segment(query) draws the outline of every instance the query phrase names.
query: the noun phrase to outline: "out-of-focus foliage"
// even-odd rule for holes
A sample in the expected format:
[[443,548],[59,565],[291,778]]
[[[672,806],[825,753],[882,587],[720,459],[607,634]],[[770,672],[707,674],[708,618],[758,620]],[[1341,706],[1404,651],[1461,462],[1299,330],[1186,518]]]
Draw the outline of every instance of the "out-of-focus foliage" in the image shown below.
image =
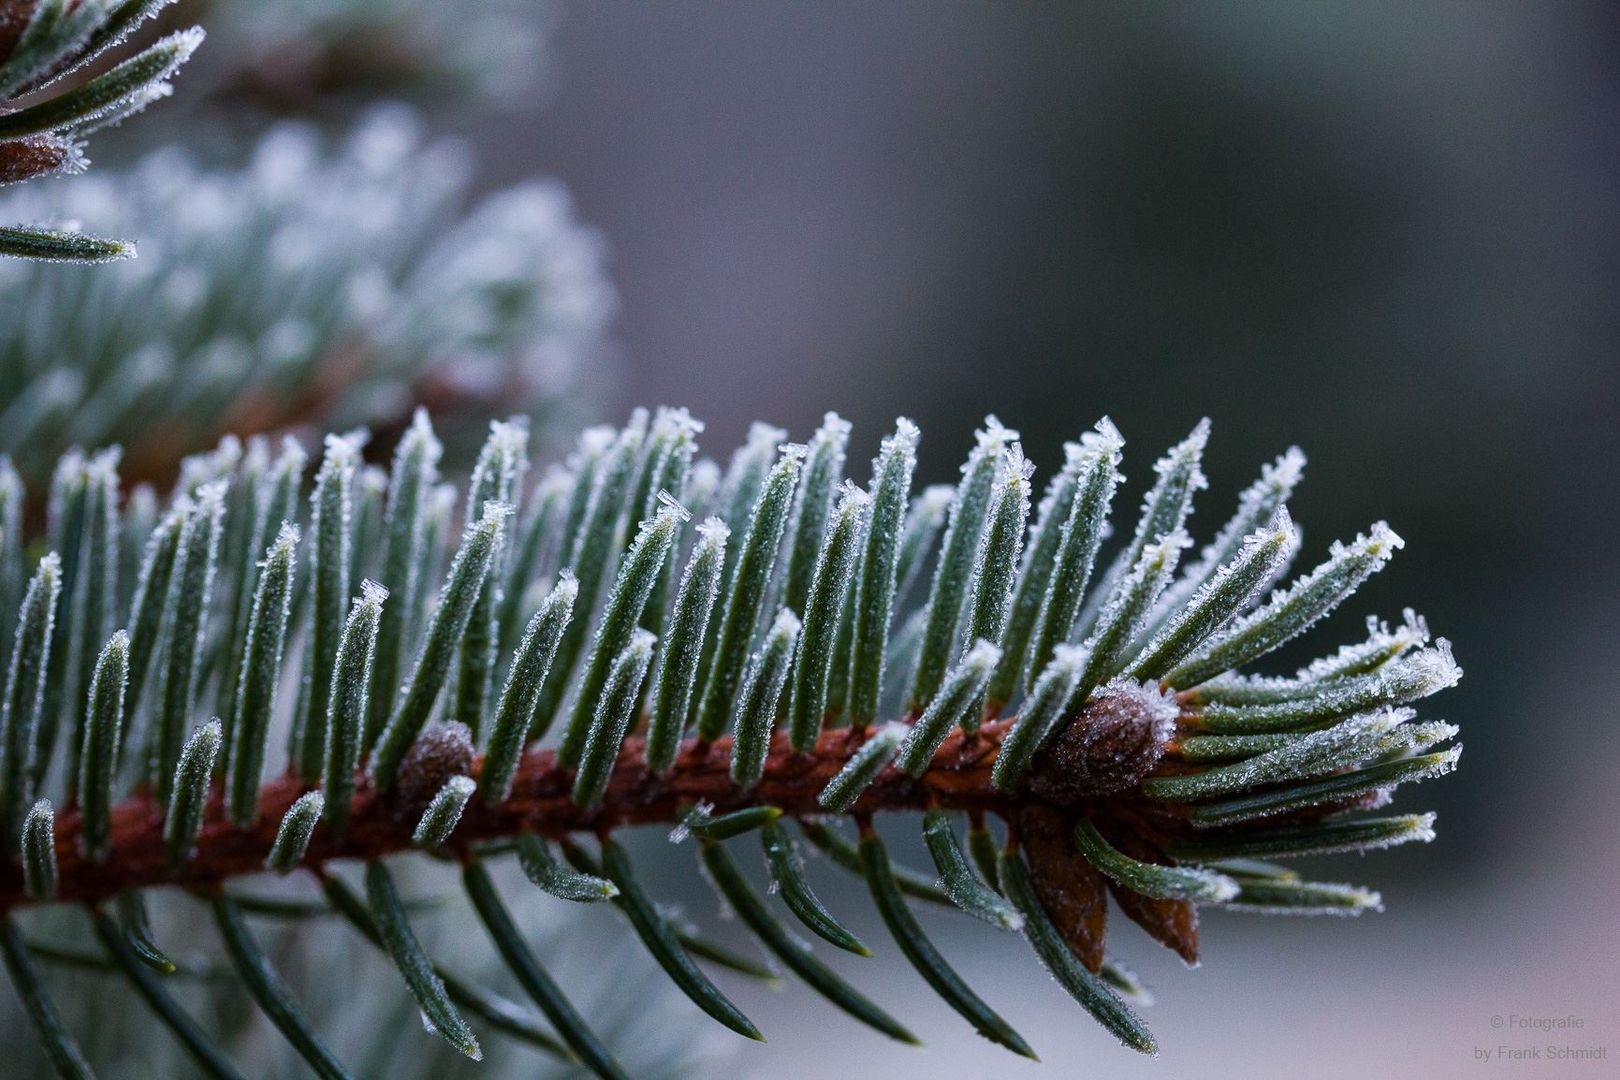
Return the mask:
[[34,185],[11,196],[0,215],[102,222],[142,236],[142,259],[93,271],[21,262],[0,262],[0,448],[34,479],[68,445],[124,444],[127,474],[165,474],[181,456],[213,441],[222,430],[254,432],[295,425],[308,430],[366,423],[385,428],[420,401],[432,405],[450,437],[460,408],[538,413],[538,431],[574,406],[601,352],[615,297],[604,275],[601,239],[576,221],[567,193],[554,182],[530,182],[474,200],[470,194],[471,161],[454,141],[426,139],[411,113],[398,106],[375,111],[335,147],[304,126],[271,129],[241,168],[209,169],[178,149],[159,150],[122,175],[104,172],[69,185]]
[[[301,880],[280,888],[260,881],[239,893],[272,900],[280,911],[249,912],[250,924],[277,968],[314,1016],[344,1015],[347,1019],[324,1030],[356,1077],[433,1080],[457,1074],[466,1063],[449,1045],[423,1033],[415,1002],[404,992],[356,996],[353,987],[375,982],[393,989],[398,977],[385,953],[361,946],[351,925],[319,906],[319,895]],[[736,1048],[723,1031],[694,1023],[690,1007],[628,940],[606,943],[592,929],[603,913],[532,893],[509,910],[530,943],[636,1080],[665,1080],[726,1075],[735,1068]],[[84,915],[66,906],[41,913],[29,926],[30,940],[50,938],[64,947],[42,959],[57,1005],[102,1077],[193,1077],[202,1075],[184,1049],[133,998],[122,971],[108,962]],[[235,1056],[246,1076],[266,1080],[310,1076],[301,1058],[264,1020],[215,947],[184,944],[200,920],[207,921],[207,904],[192,897],[152,893],[146,901],[152,938],[168,944],[177,972],[156,975],[167,992]],[[435,865],[394,866],[416,933],[431,954],[454,959],[454,971],[538,1028],[536,1011],[509,977],[462,896],[455,875]],[[471,1069],[482,1080],[574,1080],[579,1066],[479,1022],[485,1059]],[[8,989],[0,989],[0,1052],[10,1064],[6,1076],[51,1076],[32,1031]],[[490,867],[505,889],[516,896],[528,887],[512,867]]]
[[[0,186],[55,173],[77,173],[87,165],[82,142],[91,132],[115,124],[170,94],[169,78],[186,62],[204,37],[196,26],[166,37],[91,79],[79,77],[94,61],[167,4],[170,0],[0,0]],[[134,251],[128,242],[81,235],[77,227],[56,229],[0,225],[0,255],[60,261],[93,262],[129,257]]]
[[435,0],[211,0],[197,13],[212,34],[210,55],[196,72],[205,96],[223,105],[248,103],[274,111],[304,112],[385,95],[426,102],[448,95],[507,99],[535,88],[548,66],[545,38],[556,13],[549,0],[480,0],[476,3],[452,4]]

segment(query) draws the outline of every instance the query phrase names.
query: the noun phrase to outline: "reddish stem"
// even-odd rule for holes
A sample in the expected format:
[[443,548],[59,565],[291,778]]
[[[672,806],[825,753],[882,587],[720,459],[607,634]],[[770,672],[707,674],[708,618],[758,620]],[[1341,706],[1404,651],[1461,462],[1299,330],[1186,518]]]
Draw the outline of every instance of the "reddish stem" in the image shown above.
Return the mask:
[[[785,732],[776,732],[761,783],[750,792],[738,788],[730,778],[730,736],[705,745],[689,738],[669,775],[653,776],[644,765],[644,739],[626,738],[601,805],[587,812],[571,800],[573,771],[559,766],[552,750],[529,750],[520,762],[511,797],[493,808],[474,797],[457,828],[451,845],[460,848],[529,831],[555,837],[582,831],[607,832],[624,825],[673,823],[680,808],[702,801],[721,813],[757,804],[778,805],[789,817],[821,814],[817,796],[864,740],[864,733],[843,727],[823,732],[811,754],[792,751]],[[131,888],[172,885],[205,892],[217,889],[228,879],[261,871],[287,807],[312,786],[289,774],[266,783],[261,790],[257,822],[242,829],[225,821],[220,789],[212,791],[193,859],[175,868],[165,860],[161,811],[148,793],[136,794],[112,810],[112,856],[103,864],[90,863],[81,853],[79,813],[59,813],[56,823],[59,881],[57,899],[95,904]],[[879,811],[919,809],[932,805],[978,812],[1007,810],[1010,800],[991,785],[991,766],[1012,718],[985,723],[973,737],[954,731],[942,745],[926,773],[915,780],[890,767],[868,788],[851,812],[862,818]],[[341,842],[319,826],[306,852],[306,866],[337,859],[373,859],[409,848],[419,812],[405,812],[362,777],[353,801],[349,826]],[[28,903],[19,866],[10,862],[0,869],[0,912]]]

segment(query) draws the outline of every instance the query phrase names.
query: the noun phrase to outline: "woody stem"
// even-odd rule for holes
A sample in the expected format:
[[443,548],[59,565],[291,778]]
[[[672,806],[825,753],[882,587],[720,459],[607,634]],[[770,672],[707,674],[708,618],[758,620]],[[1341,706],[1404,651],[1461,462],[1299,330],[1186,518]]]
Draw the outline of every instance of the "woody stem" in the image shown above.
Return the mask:
[[[774,805],[790,816],[812,816],[823,812],[816,798],[864,741],[864,732],[844,728],[824,731],[810,753],[793,752],[783,731],[775,735],[761,782],[752,791],[739,788],[730,777],[731,740],[728,736],[707,744],[688,738],[674,768],[663,777],[647,771],[641,737],[626,738],[600,806],[587,810],[572,801],[573,770],[559,766],[553,750],[529,750],[519,764],[511,796],[493,807],[476,798],[469,804],[450,844],[455,849],[530,832],[556,837],[586,831],[605,833],[623,825],[674,823],[680,809],[703,801],[720,813],[753,805]],[[148,792],[134,795],[113,809],[111,858],[97,865],[82,854],[79,813],[68,810],[57,817],[58,899],[97,904],[127,890],[168,884],[200,892],[215,891],[231,878],[260,872],[288,806],[314,785],[288,774],[262,785],[255,824],[243,828],[226,821],[219,787],[212,790],[193,858],[175,867],[165,858],[162,811]],[[850,812],[859,815],[937,806],[980,812],[1007,810],[1010,800],[991,785],[991,766],[1012,718],[982,724],[975,735],[952,732],[919,779],[886,768]],[[341,840],[318,827],[303,860],[309,867],[340,859],[375,859],[410,847],[420,808],[405,809],[362,776],[353,800],[348,826]],[[0,913],[28,903],[18,864],[0,867]]]

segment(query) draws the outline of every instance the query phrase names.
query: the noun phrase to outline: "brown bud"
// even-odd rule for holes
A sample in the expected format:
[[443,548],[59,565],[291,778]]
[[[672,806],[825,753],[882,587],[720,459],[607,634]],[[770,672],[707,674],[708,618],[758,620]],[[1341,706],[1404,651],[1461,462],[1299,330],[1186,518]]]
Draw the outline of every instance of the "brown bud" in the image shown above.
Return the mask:
[[0,142],[0,185],[18,182],[58,170],[70,161],[73,155],[72,146],[66,141],[48,134]]
[[[1120,910],[1155,940],[1175,952],[1190,966],[1198,964],[1198,913],[1194,904],[1186,900],[1156,899],[1141,895],[1110,880],[1108,888]],[[1140,861],[1164,865],[1169,861],[1157,846],[1128,829],[1116,829],[1104,827],[1106,838],[1117,850]]]
[[433,723],[426,728],[407,752],[400,766],[394,794],[396,809],[407,818],[420,815],[451,776],[470,774],[475,752],[470,729],[461,722]]
[[1107,908],[1104,877],[1078,852],[1073,839],[1074,817],[1059,811],[1032,803],[1021,810],[1017,818],[1018,837],[1029,862],[1031,880],[1039,900],[1072,953],[1094,972],[1100,969],[1104,956]]
[[0,0],[0,62],[3,62],[11,56],[23,32],[32,18],[39,0]]
[[[39,8],[40,0],[0,0],[0,64],[10,58]],[[11,96],[16,97],[38,88],[83,58],[99,35],[93,34],[78,43],[71,51],[55,54],[46,68],[36,74],[32,81],[22,87]],[[68,0],[59,17],[64,21],[80,7],[84,0]]]
[[1156,686],[1120,679],[1102,688],[1090,697],[1076,716],[1035,758],[1028,785],[1036,796],[1061,805],[1071,805],[1086,797],[1111,794],[1136,788],[1158,763],[1171,736],[1178,711],[1174,698],[1161,692]]

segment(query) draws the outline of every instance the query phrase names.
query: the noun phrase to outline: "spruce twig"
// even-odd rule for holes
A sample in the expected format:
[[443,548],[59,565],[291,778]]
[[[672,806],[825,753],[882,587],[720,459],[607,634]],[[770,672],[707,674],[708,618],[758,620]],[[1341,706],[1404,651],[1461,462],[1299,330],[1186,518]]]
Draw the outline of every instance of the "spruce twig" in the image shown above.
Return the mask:
[[[927,899],[1023,934],[1054,978],[1126,1046],[1151,1054],[1157,1044],[1121,996],[1141,1000],[1140,984],[1105,957],[1102,912],[1110,891],[1124,914],[1186,959],[1197,958],[1196,908],[1348,916],[1379,909],[1379,894],[1242,860],[1376,849],[1433,837],[1433,815],[1355,816],[1456,765],[1455,725],[1418,718],[1415,703],[1461,678],[1449,645],[1413,614],[1283,678],[1235,671],[1306,630],[1388,562],[1401,541],[1383,524],[1262,600],[1298,541],[1284,503],[1298,471],[1287,455],[1254,486],[1202,557],[1177,577],[1208,425],[1161,459],[1139,523],[1088,594],[1123,442],[1108,422],[1080,439],[1029,527],[1030,468],[1013,432],[989,421],[955,491],[924,607],[904,587],[943,512],[937,488],[909,499],[916,430],[904,422],[878,453],[871,485],[832,494],[845,429],[830,419],[808,453],[761,425],[737,456],[710,518],[682,543],[686,509],[663,490],[673,483],[705,514],[714,466],[692,461],[696,424],[676,409],[589,437],[530,517],[512,529],[521,560],[504,555],[528,452],[518,424],[495,424],[433,609],[417,606],[454,535],[442,487],[424,504],[433,446],[425,416],[406,435],[386,502],[381,473],[358,464],[358,436],[334,438],[313,488],[313,530],[299,560],[300,453],[229,442],[187,463],[169,499],[115,507],[117,455],[70,455],[57,471],[45,537],[46,552],[30,567],[26,535],[0,532],[0,586],[16,605],[0,715],[0,823],[11,858],[0,861],[5,960],[54,1062],[70,1076],[84,1064],[38,978],[34,955],[84,959],[70,944],[28,943],[15,928],[21,909],[50,903],[87,905],[108,952],[94,968],[127,979],[208,1073],[232,1075],[210,1037],[157,983],[175,967],[146,931],[145,897],[167,885],[208,898],[238,978],[318,1075],[348,1074],[248,930],[235,879],[264,870],[317,875],[327,904],[390,956],[434,1031],[475,1059],[483,1024],[615,1078],[624,1070],[522,938],[484,865],[511,852],[537,888],[568,901],[610,901],[677,987],[724,1027],[753,1040],[764,1036],[698,964],[772,979],[772,971],[712,943],[659,908],[663,879],[638,871],[623,831],[649,825],[695,837],[709,879],[763,948],[835,1006],[902,1042],[911,1032],[806,950],[738,863],[741,834],[756,830],[784,909],[824,942],[860,956],[871,952],[818,898],[784,817],[840,867],[862,876],[900,954],[979,1033],[1025,1057],[1035,1052],[928,940],[908,904]],[[508,968],[556,1030],[430,960],[382,860],[408,853],[460,863],[467,896]],[[892,864],[872,822],[875,815],[918,814],[939,881]],[[268,732],[297,719],[288,770],[264,776]],[[920,662],[907,674],[887,663],[906,622],[916,627]],[[569,538],[557,561],[534,563],[536,518]],[[379,684],[374,659],[383,646],[410,675],[397,695]],[[349,860],[366,863],[366,901],[328,871]],[[519,640],[504,594],[517,589],[537,608]],[[139,770],[117,767],[129,731],[145,735]],[[140,571],[128,596],[117,595],[113,561]],[[403,580],[389,581],[348,588],[365,565]],[[853,818],[861,835],[853,845],[826,818]],[[499,697],[485,692],[498,661],[509,661]],[[885,720],[876,709],[904,692],[905,712]],[[49,786],[73,765],[70,800]],[[305,688],[295,701],[277,694],[296,675]],[[951,821],[960,814],[971,825],[965,850]]]

